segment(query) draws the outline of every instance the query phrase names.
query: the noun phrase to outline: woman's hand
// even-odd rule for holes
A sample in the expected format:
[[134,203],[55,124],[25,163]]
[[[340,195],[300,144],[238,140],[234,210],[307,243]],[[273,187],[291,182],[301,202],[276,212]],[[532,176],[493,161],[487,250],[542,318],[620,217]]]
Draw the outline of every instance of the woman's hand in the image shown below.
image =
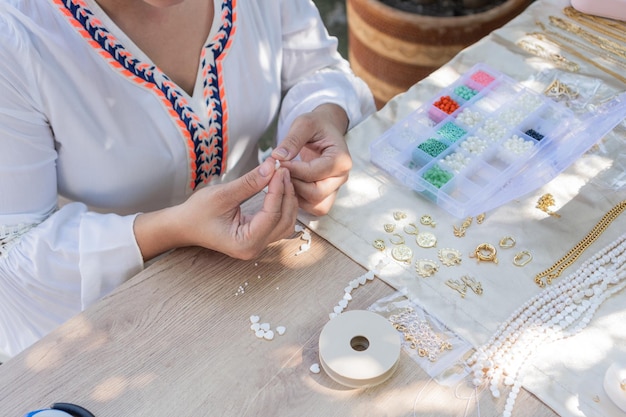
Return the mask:
[[[298,209],[298,204],[289,171],[284,168],[275,169],[275,159],[269,158],[263,164],[241,177],[229,183],[204,187],[196,192],[183,204],[156,212],[139,215],[135,222],[135,234],[145,261],[173,248],[187,246],[201,246],[240,259],[251,259],[255,257],[271,243],[289,236],[293,233]],[[263,190],[268,187],[261,209],[256,213],[244,214],[241,209],[241,203]]]
[[309,113],[299,116],[291,126],[286,136],[272,154],[274,158],[281,161],[282,166],[286,167],[290,172],[300,207],[310,213],[318,216],[327,214],[334,203],[338,190],[348,179],[349,172],[352,167],[352,160],[345,142],[344,138],[348,125],[348,119],[346,113],[340,106],[333,104],[324,104]]

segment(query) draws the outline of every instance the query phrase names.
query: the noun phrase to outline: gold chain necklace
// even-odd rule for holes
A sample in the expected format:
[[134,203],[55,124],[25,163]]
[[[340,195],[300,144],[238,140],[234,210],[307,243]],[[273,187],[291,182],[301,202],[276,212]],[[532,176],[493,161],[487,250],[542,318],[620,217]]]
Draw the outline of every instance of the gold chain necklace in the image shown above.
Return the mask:
[[612,76],[621,82],[626,84],[626,77],[623,76],[599,64],[594,60],[586,57],[575,49],[561,42],[555,40],[544,34],[535,32],[530,34],[531,35],[538,39],[551,42],[558,46],[563,50],[592,65],[604,72]]
[[552,266],[544,271],[536,275],[535,282],[539,287],[544,287],[551,284],[552,280],[560,276],[564,270],[573,264],[581,255],[606,229],[626,208],[626,199],[615,206],[605,214],[602,218],[586,236],[568,252]]
[[608,52],[619,56],[626,59],[626,49],[621,45],[604,37],[593,34],[587,31],[575,24],[568,22],[563,19],[554,16],[550,16],[549,19],[552,24],[559,28],[576,35],[593,44]]
[[[623,42],[626,42],[626,37],[624,34],[624,26],[611,19],[607,19],[581,13],[572,7],[570,5],[563,10],[565,15],[579,23],[605,35],[610,36]],[[613,29],[611,31],[607,28]]]
[[569,60],[562,55],[548,50],[541,45],[535,42],[530,42],[525,39],[521,39],[516,44],[525,51],[537,56],[548,60],[554,64],[557,67],[573,72],[578,72],[580,68],[578,64]]
[[[572,39],[557,32],[546,29],[540,21],[535,22],[542,28],[547,37],[556,38],[562,41],[567,42],[579,49],[587,52],[592,55],[596,55],[605,60],[624,69],[626,69],[626,62],[621,61],[613,56],[607,54],[601,55],[597,53],[598,51],[587,45],[579,41]],[[555,41],[551,41],[559,46],[561,46]]]

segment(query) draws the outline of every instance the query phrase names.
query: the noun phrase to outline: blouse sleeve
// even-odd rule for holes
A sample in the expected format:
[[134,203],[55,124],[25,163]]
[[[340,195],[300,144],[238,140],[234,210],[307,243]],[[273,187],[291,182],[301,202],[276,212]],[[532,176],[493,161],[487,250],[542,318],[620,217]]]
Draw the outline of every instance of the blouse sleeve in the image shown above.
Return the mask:
[[53,134],[44,114],[41,98],[37,96],[37,73],[42,70],[23,35],[7,26],[0,20],[0,350],[13,356],[141,270],[143,261],[133,233],[134,216],[103,215],[88,211],[86,206],[80,203],[70,203],[57,210],[56,162],[57,156]]
[[348,63],[337,51],[337,39],[329,35],[312,0],[282,0],[283,51],[282,82],[285,93],[278,123],[278,139],[284,137],[294,119],[299,115],[310,111],[321,104],[330,103],[340,105],[347,113],[351,128],[376,110],[372,94],[364,81],[354,75]]

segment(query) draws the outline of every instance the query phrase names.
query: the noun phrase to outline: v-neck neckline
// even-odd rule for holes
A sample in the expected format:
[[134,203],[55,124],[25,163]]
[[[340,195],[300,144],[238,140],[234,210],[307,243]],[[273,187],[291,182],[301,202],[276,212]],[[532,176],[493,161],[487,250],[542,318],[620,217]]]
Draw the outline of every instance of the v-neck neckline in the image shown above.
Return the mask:
[[169,78],[166,73],[159,68],[154,62],[109,16],[101,7],[96,0],[81,0],[85,3],[85,7],[93,13],[100,21],[103,29],[113,35],[130,55],[132,57],[142,63],[154,68],[169,80],[176,85],[178,91],[184,94],[187,99],[193,101],[202,101],[203,97],[203,68],[205,60],[203,58],[206,49],[209,48],[218,32],[223,28],[224,23],[221,18],[221,14],[218,11],[222,0],[210,0],[213,4],[214,11],[213,15],[213,19],[209,33],[203,44],[202,50],[198,60],[192,94],[190,94],[184,89]]
[[[209,183],[212,178],[221,176],[227,168],[228,138],[228,105],[224,85],[224,74],[221,69],[236,32],[237,20],[235,11],[237,0],[213,0],[215,5],[219,5],[219,12],[216,10],[212,29],[202,50],[193,96],[191,96],[171,80],[133,43],[93,0],[49,0],[55,3],[68,22],[89,45],[98,53],[111,69],[117,71],[129,81],[153,93],[163,104],[185,141],[189,156],[190,187],[195,190],[199,185]],[[204,106],[191,106],[190,101]],[[99,15],[95,14],[90,7],[97,11]],[[113,32],[108,28],[115,28]]]

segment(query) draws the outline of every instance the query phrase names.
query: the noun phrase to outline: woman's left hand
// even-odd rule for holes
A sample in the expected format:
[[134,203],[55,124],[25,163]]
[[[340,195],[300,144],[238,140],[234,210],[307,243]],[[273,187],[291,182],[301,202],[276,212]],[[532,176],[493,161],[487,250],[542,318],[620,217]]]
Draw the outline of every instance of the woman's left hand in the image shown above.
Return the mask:
[[348,125],[348,119],[346,113],[340,106],[333,104],[324,104],[315,108],[312,112],[301,115],[293,122],[286,136],[273,152],[272,157],[281,161],[281,165],[288,169],[297,195],[300,208],[316,216],[328,214],[335,200],[338,190],[348,179],[349,173],[352,167],[352,160],[344,138]]

